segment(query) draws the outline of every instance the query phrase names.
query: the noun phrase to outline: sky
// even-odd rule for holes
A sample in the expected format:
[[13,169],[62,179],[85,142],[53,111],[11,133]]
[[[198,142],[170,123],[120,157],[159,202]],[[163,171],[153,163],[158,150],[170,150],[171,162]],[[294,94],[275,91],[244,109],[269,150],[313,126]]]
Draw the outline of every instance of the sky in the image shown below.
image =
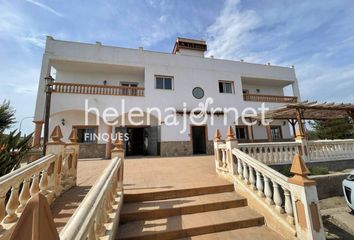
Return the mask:
[[233,60],[243,59],[248,62],[286,66],[295,66],[302,99],[341,102],[354,102],[354,0],[348,0],[230,0],[110,0],[102,1],[80,0],[0,0],[0,102],[8,99],[16,110],[17,123],[12,127],[21,129],[24,133],[31,133],[35,127],[32,121],[34,111],[42,57],[47,34],[57,39],[93,43],[99,41],[106,45],[134,48],[141,46],[145,49],[171,53],[176,36],[206,40],[208,45],[208,56]]

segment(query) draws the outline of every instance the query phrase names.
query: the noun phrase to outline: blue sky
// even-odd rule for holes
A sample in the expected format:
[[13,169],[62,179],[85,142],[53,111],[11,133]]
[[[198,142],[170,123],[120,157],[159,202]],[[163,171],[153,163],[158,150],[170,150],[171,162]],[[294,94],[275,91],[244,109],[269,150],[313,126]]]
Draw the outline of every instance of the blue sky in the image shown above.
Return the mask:
[[[208,54],[216,57],[260,63],[270,62],[276,65],[288,66],[295,65],[303,99],[342,102],[354,102],[354,0],[313,0],[309,1],[277,0],[232,0],[228,1],[206,0],[173,0],[169,1],[141,0],[115,0],[99,1],[77,0],[73,1],[51,0],[0,0],[0,100],[9,99],[16,110],[17,123],[14,127],[18,127],[21,118],[33,116],[39,74],[46,34],[58,39],[87,42],[93,43],[99,41],[106,45],[110,45],[136,48],[141,45],[146,49],[167,52],[171,52],[175,38],[179,36],[206,40],[209,48]],[[24,119],[21,130],[28,133],[34,130],[30,119]]]

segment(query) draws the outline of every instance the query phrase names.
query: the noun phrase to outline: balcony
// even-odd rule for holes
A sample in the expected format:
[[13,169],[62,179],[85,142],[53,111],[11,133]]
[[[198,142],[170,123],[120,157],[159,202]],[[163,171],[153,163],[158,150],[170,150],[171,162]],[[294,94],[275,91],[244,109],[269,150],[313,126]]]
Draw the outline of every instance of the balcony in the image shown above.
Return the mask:
[[243,96],[244,101],[262,102],[266,102],[285,103],[296,103],[297,101],[297,97],[291,96],[282,96],[274,95],[258,94],[254,94],[244,93]]
[[71,83],[55,82],[54,85],[53,92],[58,93],[82,94],[98,95],[102,95],[125,96],[136,96],[143,97],[144,95],[144,88],[142,87],[115,86],[101,85],[83,84]]

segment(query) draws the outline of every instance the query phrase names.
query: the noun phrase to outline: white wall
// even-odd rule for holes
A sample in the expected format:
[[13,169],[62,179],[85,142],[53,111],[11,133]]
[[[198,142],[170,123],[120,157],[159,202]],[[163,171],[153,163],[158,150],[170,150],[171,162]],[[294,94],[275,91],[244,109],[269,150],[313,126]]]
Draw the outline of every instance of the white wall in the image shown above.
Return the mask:
[[[133,107],[139,107],[145,109],[149,107],[157,107],[163,109],[170,107],[182,110],[184,101],[189,111],[210,96],[215,100],[211,107],[236,107],[240,113],[247,107],[259,107],[260,103],[243,101],[242,89],[248,87],[241,84],[241,76],[268,79],[272,79],[272,81],[279,82],[278,86],[287,83],[297,82],[294,68],[272,66],[192,56],[178,55],[145,51],[138,49],[130,49],[102,46],[94,44],[87,44],[59,41],[48,39],[46,47],[46,51],[43,63],[35,115],[35,120],[42,120],[44,105],[44,77],[47,73],[48,66],[57,66],[57,81],[88,83],[99,83],[106,79],[109,85],[124,80],[143,82],[145,87],[145,97],[130,97],[95,95],[69,94],[59,94],[53,93],[51,110],[52,114],[74,109],[85,110],[85,99],[89,101],[89,106],[98,108],[101,115],[103,110],[109,107],[114,107],[121,115]],[[143,73],[137,74],[117,71],[112,72],[78,71],[62,67],[67,61],[78,62],[85,67],[90,68],[98,64],[108,69],[115,66],[144,69]],[[190,139],[188,130],[186,134],[179,134],[180,127],[170,127],[165,131],[167,126],[161,125],[161,141],[182,141]],[[155,89],[155,75],[165,75],[174,77],[174,87],[173,91]],[[218,80],[234,81],[235,93],[231,94],[219,93]],[[283,95],[282,87],[262,86],[265,94]],[[227,129],[219,118],[213,127],[208,128],[209,140],[212,140],[216,128]],[[191,96],[193,87],[203,87],[205,95],[200,101]],[[265,129],[255,130],[255,137],[266,138],[262,135]],[[283,105],[278,103],[265,103],[269,108]],[[121,103],[124,98],[126,108],[122,110]],[[52,122],[59,121],[61,117],[53,117]],[[233,124],[233,118],[229,117],[229,125]],[[286,137],[287,132],[285,128],[282,134]],[[73,115],[73,120],[78,121],[77,116]],[[248,86],[251,88],[260,88],[256,86]],[[70,114],[67,118],[71,118]]]

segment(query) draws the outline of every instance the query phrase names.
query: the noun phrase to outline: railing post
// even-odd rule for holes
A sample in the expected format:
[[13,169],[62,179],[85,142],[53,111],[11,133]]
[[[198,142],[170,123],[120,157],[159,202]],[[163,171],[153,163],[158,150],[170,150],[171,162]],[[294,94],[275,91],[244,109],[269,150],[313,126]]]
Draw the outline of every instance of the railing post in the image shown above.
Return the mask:
[[298,239],[308,240],[321,239],[325,239],[324,230],[319,208],[319,202],[317,193],[316,182],[308,178],[307,175],[310,173],[305,163],[299,154],[296,154],[293,160],[291,169],[290,171],[295,175],[287,180],[290,184],[292,201],[294,212],[295,222],[297,234]]
[[120,158],[122,159],[122,163],[120,168],[118,170],[117,176],[118,184],[117,189],[118,187],[118,191],[122,191],[123,193],[123,185],[124,167],[124,149],[122,148],[123,144],[120,138],[120,134],[119,131],[116,135],[116,139],[114,145],[115,146],[111,154],[112,159],[116,157]]
[[302,158],[306,161],[310,161],[310,159],[308,151],[308,142],[306,138],[298,131],[296,135],[295,142],[299,144],[298,147],[298,151]]
[[238,142],[236,138],[232,127],[230,126],[229,125],[227,132],[227,137],[225,141],[228,166],[228,170],[231,175],[237,174],[236,173],[236,166],[234,160],[233,162],[233,158],[232,149],[237,148],[238,144]]
[[60,128],[58,124],[54,129],[50,137],[52,139],[51,141],[47,143],[46,154],[46,155],[50,154],[54,154],[56,157],[56,159],[54,163],[54,166],[50,166],[51,170],[48,171],[48,175],[50,176],[50,182],[49,189],[54,191],[55,198],[56,197],[57,197],[61,194],[62,190],[61,185],[61,180],[62,162],[64,155],[65,143],[60,140],[63,136]]
[[80,146],[78,142],[77,131],[76,129],[73,129],[68,139],[71,141],[65,145],[67,146],[65,147],[69,147],[74,150],[74,153],[71,160],[71,167],[69,164],[69,174],[68,174],[70,177],[72,182],[71,183],[72,186],[76,186],[77,184],[77,167],[79,155],[79,146]]
[[222,137],[220,133],[219,129],[217,129],[214,136],[214,156],[216,172],[218,168],[222,157],[221,155],[221,151],[219,151],[218,145],[222,142],[221,137]]

